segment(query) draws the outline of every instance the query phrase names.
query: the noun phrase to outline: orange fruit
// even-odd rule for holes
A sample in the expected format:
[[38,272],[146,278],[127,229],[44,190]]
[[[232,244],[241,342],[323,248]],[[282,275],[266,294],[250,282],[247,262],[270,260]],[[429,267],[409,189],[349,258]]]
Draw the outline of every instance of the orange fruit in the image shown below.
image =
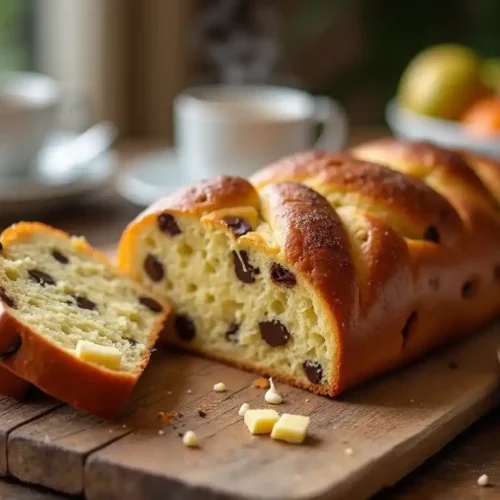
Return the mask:
[[461,121],[469,131],[475,135],[485,137],[499,135],[500,137],[500,97],[493,96],[479,100],[470,107],[462,116]]

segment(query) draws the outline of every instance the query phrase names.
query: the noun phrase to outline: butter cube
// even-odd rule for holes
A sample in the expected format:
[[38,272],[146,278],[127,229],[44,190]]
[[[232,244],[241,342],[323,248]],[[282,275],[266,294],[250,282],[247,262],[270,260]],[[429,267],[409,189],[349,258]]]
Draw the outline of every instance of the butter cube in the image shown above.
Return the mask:
[[115,370],[120,370],[121,366],[122,353],[117,348],[110,346],[102,346],[89,341],[79,340],[76,347],[76,354],[81,360],[101,365],[107,368]]
[[295,444],[300,444],[304,441],[308,427],[310,422],[310,418],[306,416],[287,414],[283,414],[279,420],[272,429],[271,438],[284,441]]
[[279,415],[276,410],[270,409],[248,409],[244,415],[244,422],[252,434],[270,434],[274,425],[279,419]]

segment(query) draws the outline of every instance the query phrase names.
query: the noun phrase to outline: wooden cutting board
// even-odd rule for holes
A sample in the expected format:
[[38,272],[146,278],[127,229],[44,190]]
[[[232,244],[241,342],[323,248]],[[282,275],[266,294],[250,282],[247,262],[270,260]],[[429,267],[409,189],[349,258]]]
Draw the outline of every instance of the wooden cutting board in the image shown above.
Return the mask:
[[[5,398],[0,400],[0,470],[22,480],[69,493],[84,493],[89,500],[148,499],[313,499],[334,498],[363,499],[406,475],[499,401],[500,371],[496,350],[500,343],[500,323],[472,339],[407,368],[365,385],[335,400],[318,396],[280,384],[278,389],[286,399],[278,411],[305,414],[311,417],[310,435],[304,445],[296,446],[250,435],[236,411],[244,401],[252,407],[265,407],[264,390],[251,387],[255,376],[203,359],[180,353],[157,352],[119,421],[111,423],[86,415],[56,401],[43,397],[24,405]],[[185,449],[178,434],[193,429],[199,437],[200,449]],[[184,415],[172,425],[162,426],[157,412],[176,410]],[[220,395],[211,388],[219,380],[226,384],[228,391]],[[200,416],[197,409],[203,409],[207,416]],[[353,450],[352,456],[345,453],[347,447]]]

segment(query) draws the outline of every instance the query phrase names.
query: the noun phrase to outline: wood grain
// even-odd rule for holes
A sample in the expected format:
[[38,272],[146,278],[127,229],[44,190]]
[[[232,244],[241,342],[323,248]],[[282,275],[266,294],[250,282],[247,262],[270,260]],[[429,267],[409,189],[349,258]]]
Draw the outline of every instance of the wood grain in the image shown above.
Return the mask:
[[35,393],[31,398],[28,403],[22,403],[11,398],[0,396],[0,476],[5,476],[8,470],[7,457],[7,440],[10,433],[18,427],[50,412],[63,405],[59,402],[39,393]]
[[[297,389],[279,386],[287,401],[278,410],[311,415],[311,435],[304,447],[300,447],[274,442],[266,437],[254,437],[249,434],[236,413],[242,402],[249,402],[252,407],[264,407],[263,391],[251,387],[252,375],[184,355],[167,358],[158,356],[146,374],[136,400],[143,400],[142,414],[135,413],[138,430],[90,455],[86,462],[85,493],[90,500],[129,498],[163,499],[166,491],[174,498],[288,498],[366,498],[385,486],[393,484],[420,464],[495,404],[499,396],[499,369],[495,351],[500,339],[500,330],[497,326],[486,333],[397,373],[373,382],[336,400],[315,396]],[[158,426],[150,428],[158,408],[176,409],[185,415],[176,427],[168,426],[160,437],[157,432]],[[193,429],[200,439],[200,450],[186,449],[177,432]],[[211,391],[213,383],[223,380],[230,390],[221,396]],[[204,402],[212,405],[205,418],[200,418],[195,409]],[[166,384],[164,389],[151,388],[151,383]],[[347,446],[354,450],[352,457],[345,454]],[[455,370],[449,366],[452,361],[459,365]],[[174,392],[169,400],[168,389]]]
[[[497,500],[500,496],[500,406],[495,411],[479,420],[469,429],[458,437],[437,455],[429,460],[413,473],[399,483],[396,487],[384,491],[376,500],[418,500],[422,499],[435,500],[467,500],[471,499],[490,500]],[[477,478],[483,474],[487,474],[490,482],[488,487],[484,488],[477,485]]]
[[[0,499],[3,500],[67,500],[69,497],[50,492],[39,488],[31,487],[8,480],[0,480]],[[78,499],[72,496],[72,500],[76,500]]]
[[8,472],[23,481],[49,487],[56,490],[74,494],[82,493],[83,488],[83,467],[86,456],[92,451],[113,441],[130,432],[130,428],[123,428],[120,424],[107,422],[71,408],[66,405],[50,413],[22,426],[10,433],[8,440]]

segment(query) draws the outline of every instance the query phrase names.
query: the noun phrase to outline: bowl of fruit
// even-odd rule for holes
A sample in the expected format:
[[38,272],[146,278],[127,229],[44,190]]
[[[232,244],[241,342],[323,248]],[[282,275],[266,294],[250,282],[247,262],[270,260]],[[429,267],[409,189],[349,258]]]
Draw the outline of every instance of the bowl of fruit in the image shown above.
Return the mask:
[[455,148],[465,148],[500,158],[500,59],[484,59],[467,47],[451,44],[432,46],[416,55],[410,62],[401,77],[395,98],[389,102],[386,111],[387,122],[396,136],[416,140],[425,140]]

